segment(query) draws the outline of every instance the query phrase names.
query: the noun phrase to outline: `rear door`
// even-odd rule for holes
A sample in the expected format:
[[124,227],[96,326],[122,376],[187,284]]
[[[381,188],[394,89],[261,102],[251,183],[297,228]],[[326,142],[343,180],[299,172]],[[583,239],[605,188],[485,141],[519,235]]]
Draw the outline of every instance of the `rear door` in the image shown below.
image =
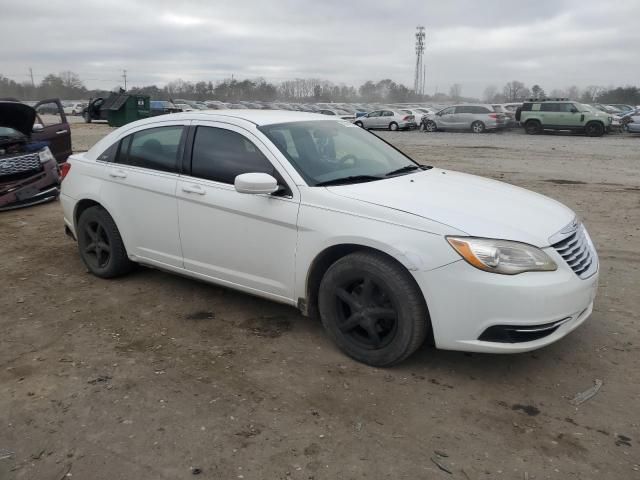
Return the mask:
[[186,133],[184,122],[160,122],[136,131],[121,139],[114,155],[114,161],[107,161],[104,171],[104,179],[100,195],[108,201],[108,207],[114,218],[127,247],[128,253],[142,260],[148,259],[155,263],[175,267],[183,267],[182,253],[178,228],[177,203],[175,192],[179,174]]
[[386,110],[382,112],[382,116],[380,118],[379,128],[388,128],[390,124],[396,120],[394,117],[394,113],[392,111]]
[[453,116],[453,123],[456,129],[470,129],[471,124],[475,119],[474,109],[473,106],[464,105],[462,106],[455,106],[455,113]]
[[34,107],[37,113],[36,124],[42,125],[42,129],[33,132],[31,136],[32,140],[46,142],[56,159],[60,163],[65,162],[72,152],[70,127],[67,120],[63,107],[59,99],[49,99],[38,102]]

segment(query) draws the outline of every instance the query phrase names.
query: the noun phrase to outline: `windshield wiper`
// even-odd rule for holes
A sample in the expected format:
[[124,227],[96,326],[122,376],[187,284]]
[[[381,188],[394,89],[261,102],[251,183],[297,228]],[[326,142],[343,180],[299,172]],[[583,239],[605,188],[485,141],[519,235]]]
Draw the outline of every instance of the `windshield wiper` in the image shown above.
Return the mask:
[[384,175],[387,177],[400,174],[407,172],[414,171],[418,169],[422,169],[422,167],[417,165],[407,165],[405,166],[397,169],[387,173],[387,174]]
[[383,179],[384,177],[375,176],[369,175],[357,175],[353,176],[350,176],[329,180],[317,183],[315,186],[326,186],[347,184],[356,183],[360,183],[379,180]]

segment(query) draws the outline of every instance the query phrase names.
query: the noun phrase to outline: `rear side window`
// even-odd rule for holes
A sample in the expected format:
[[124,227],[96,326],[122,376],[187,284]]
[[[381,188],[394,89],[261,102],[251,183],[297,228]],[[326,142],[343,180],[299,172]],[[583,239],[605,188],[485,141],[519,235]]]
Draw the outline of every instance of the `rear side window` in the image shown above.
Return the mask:
[[219,128],[201,126],[197,128],[194,140],[192,158],[192,176],[228,184],[234,184],[235,177],[241,174],[258,172],[271,174],[275,176],[275,170],[273,166],[251,141],[239,133]]
[[149,129],[137,132],[123,139],[118,157],[118,163],[168,172],[177,172],[179,155],[181,151],[184,128],[180,126],[168,126]]
[[570,112],[574,106],[570,103],[543,103],[541,107],[541,111],[552,112]]
[[383,116],[388,116],[390,117],[394,115],[393,112],[389,111],[384,111],[382,115]]

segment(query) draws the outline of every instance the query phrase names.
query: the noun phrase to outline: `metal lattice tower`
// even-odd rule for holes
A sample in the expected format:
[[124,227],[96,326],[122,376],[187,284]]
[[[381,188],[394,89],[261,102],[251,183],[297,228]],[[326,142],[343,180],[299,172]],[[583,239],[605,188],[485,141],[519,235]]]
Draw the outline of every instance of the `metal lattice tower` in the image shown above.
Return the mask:
[[414,83],[414,92],[419,95],[424,95],[425,91],[425,83],[426,69],[423,63],[423,58],[425,47],[425,42],[426,36],[425,27],[421,26],[417,26],[415,36],[416,40],[415,44],[416,60]]

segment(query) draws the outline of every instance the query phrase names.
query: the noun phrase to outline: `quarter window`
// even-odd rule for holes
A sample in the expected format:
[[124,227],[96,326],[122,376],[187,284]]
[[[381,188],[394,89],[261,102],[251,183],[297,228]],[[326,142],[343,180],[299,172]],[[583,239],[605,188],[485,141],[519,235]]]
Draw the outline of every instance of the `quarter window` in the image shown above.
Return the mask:
[[106,149],[102,154],[97,157],[97,160],[107,162],[112,162],[116,159],[115,158],[118,148],[119,142],[116,142]]
[[123,139],[118,157],[118,163],[161,171],[174,172],[178,171],[178,159],[181,148],[184,128],[180,126],[169,126],[149,129],[137,132]]
[[235,177],[241,174],[258,172],[265,173],[278,177],[273,166],[254,144],[241,134],[225,129],[210,127],[198,127],[194,139],[192,159],[192,176],[228,184],[234,184]]

